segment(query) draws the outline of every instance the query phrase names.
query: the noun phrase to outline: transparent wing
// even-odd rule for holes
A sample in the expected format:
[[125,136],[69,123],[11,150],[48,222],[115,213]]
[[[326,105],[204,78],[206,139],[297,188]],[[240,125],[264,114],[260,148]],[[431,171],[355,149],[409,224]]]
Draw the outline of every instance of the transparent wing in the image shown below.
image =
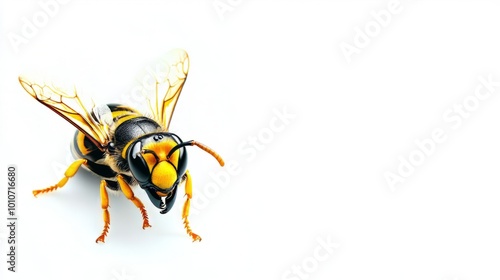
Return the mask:
[[23,77],[18,77],[23,88],[33,97],[38,101],[62,117],[91,139],[93,143],[102,150],[108,145],[110,137],[109,129],[112,123],[112,113],[108,106],[96,106],[92,104],[89,111],[83,103],[77,93],[76,88],[72,92],[63,90],[54,86],[36,84],[29,81]]
[[179,49],[174,49],[168,53],[166,57],[160,62],[161,64],[157,71],[148,73],[155,79],[153,93],[148,95],[147,94],[148,104],[155,120],[168,129],[176,104],[186,80],[189,68],[189,57],[185,50]]

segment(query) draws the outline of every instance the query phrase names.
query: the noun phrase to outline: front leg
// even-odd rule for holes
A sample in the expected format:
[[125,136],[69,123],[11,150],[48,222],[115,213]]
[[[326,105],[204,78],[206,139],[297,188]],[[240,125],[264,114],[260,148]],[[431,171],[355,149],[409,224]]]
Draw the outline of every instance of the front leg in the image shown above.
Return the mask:
[[188,217],[189,213],[190,205],[190,201],[192,197],[192,182],[191,177],[189,171],[186,171],[185,175],[183,176],[183,180],[185,180],[185,186],[186,200],[183,207],[182,217],[184,221],[184,226],[188,234],[192,237],[193,241],[202,241],[201,237],[193,232],[192,231],[189,225]]
[[130,186],[129,185],[122,176],[123,175],[117,175],[117,180],[122,191],[127,198],[128,199],[132,201],[137,208],[139,208],[143,219],[143,229],[144,229],[151,226],[149,223],[148,215],[146,210],[142,202],[136,197],[135,196]]

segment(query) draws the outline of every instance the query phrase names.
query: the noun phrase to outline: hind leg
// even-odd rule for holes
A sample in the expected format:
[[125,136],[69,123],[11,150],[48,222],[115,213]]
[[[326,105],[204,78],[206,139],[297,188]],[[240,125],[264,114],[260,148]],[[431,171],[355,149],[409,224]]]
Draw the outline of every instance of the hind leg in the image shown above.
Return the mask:
[[59,182],[52,186],[44,189],[34,190],[33,191],[35,198],[38,194],[43,193],[50,192],[62,187],[66,184],[70,177],[73,177],[81,166],[83,164],[87,163],[87,159],[79,159],[75,161],[67,168],[67,169],[64,174],[64,176]]

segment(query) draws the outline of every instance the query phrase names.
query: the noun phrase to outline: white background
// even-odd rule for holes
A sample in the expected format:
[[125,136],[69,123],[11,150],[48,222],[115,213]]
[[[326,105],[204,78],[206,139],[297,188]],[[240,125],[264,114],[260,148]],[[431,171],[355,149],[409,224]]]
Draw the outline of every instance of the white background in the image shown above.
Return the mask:
[[[1,1],[1,82],[1,167],[14,163],[18,170],[17,208],[18,222],[17,274],[6,271],[6,261],[0,261],[0,270],[10,279],[323,279],[441,279],[499,279],[500,243],[500,109],[499,90],[479,102],[460,125],[445,120],[442,115],[465,100],[474,101],[474,92],[482,77],[500,81],[499,2],[489,1],[402,1],[383,27],[375,23],[373,14],[387,9],[389,1],[75,1],[57,5],[57,10],[18,46],[11,42],[35,16],[45,13],[40,1],[11,1]],[[195,200],[206,194],[211,197],[190,215],[192,228],[204,238],[201,243],[191,243],[181,224],[182,191],[173,211],[161,216],[139,189],[135,192],[146,204],[153,228],[142,230],[140,212],[121,195],[110,197],[111,228],[105,244],[94,243],[102,228],[98,178],[81,171],[59,191],[35,198],[30,191],[57,183],[70,159],[68,146],[75,129],[27,95],[17,81],[18,74],[36,72],[76,85],[81,95],[91,96],[100,103],[127,100],[145,68],[172,48],[185,48],[191,57],[191,70],[170,128],[184,139],[196,139],[212,147],[236,167],[227,185],[214,187],[213,174],[229,171],[197,148],[191,148],[189,167],[193,176]],[[431,136],[434,129],[443,129],[447,141],[438,144],[405,181],[391,188],[383,175],[388,171],[397,175],[402,160],[419,150],[415,142]],[[374,29],[369,41],[347,59],[341,48],[342,42],[356,47],[356,40],[367,26]],[[294,116],[277,131],[269,130],[278,110]],[[7,253],[7,227],[0,226],[2,257]],[[319,240],[330,240],[339,245],[327,255]],[[267,142],[254,149],[249,139],[260,136]],[[5,188],[0,201],[2,216],[7,212]],[[215,9],[214,3],[231,7],[226,12]],[[314,260],[316,250],[322,250],[322,260]],[[306,274],[292,274],[294,265]]]

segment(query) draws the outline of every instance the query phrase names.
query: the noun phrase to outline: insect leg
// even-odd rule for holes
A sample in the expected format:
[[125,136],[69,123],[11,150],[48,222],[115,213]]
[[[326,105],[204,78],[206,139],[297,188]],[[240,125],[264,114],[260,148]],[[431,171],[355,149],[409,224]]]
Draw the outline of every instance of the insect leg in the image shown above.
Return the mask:
[[53,191],[64,186],[67,182],[70,177],[73,177],[81,166],[81,165],[86,163],[88,161],[85,159],[79,159],[75,161],[67,168],[67,169],[64,174],[64,176],[59,182],[52,186],[44,189],[34,190],[33,189],[33,193],[35,197],[39,194]]
[[152,227],[150,226],[148,217],[147,212],[143,204],[139,199],[139,198],[135,197],[133,192],[129,185],[122,176],[123,175],[118,175],[117,178],[119,184],[122,191],[127,198],[132,201],[137,208],[139,208],[143,219],[143,230],[147,227]]
[[110,220],[110,216],[108,211],[109,201],[107,192],[106,188],[106,184],[107,184],[105,180],[101,180],[100,186],[101,206],[102,210],[103,208],[103,213],[104,227],[102,232],[100,236],[96,239],[96,243],[101,242],[106,242],[104,241],[109,229]]
[[189,225],[188,217],[189,213],[190,205],[190,200],[192,197],[192,182],[191,177],[189,171],[186,171],[186,172],[183,178],[185,181],[185,186],[186,200],[183,207],[182,215],[184,226],[186,230],[188,235],[192,237],[193,241],[202,241],[201,237],[193,232],[192,231]]

